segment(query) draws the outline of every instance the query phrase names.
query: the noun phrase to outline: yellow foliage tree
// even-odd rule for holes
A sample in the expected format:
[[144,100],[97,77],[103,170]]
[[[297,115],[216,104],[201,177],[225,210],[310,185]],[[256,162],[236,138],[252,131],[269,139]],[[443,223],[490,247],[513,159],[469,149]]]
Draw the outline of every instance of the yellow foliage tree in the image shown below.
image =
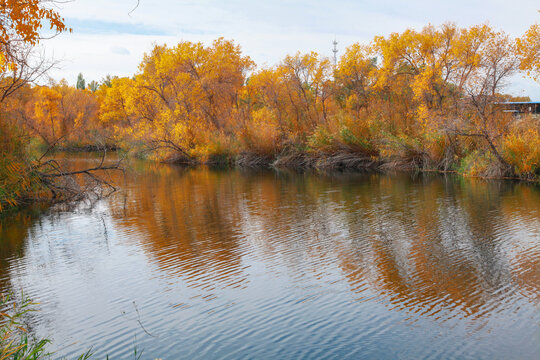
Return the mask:
[[517,49],[521,62],[520,67],[536,80],[540,82],[540,24],[533,24],[522,37],[517,39]]
[[38,136],[49,146],[60,144],[75,146],[81,146],[93,144],[97,141],[95,134],[98,129],[97,116],[99,106],[96,98],[90,91],[80,90],[68,85],[65,81],[46,87],[37,87],[31,90],[30,100],[27,96],[17,96],[19,109],[17,114],[25,127],[34,135]]
[[49,28],[54,33],[58,34],[69,30],[64,23],[64,19],[60,15],[53,7],[55,0],[0,0],[0,103],[26,83],[39,78],[48,67],[43,59],[37,61],[30,56],[33,48],[42,38],[41,32],[45,24],[49,24]]
[[189,159],[196,154],[204,154],[213,136],[231,131],[231,120],[235,118],[238,108],[239,94],[244,85],[247,72],[253,67],[252,61],[241,54],[240,47],[229,41],[218,39],[211,46],[207,47],[200,43],[182,42],[175,47],[155,46],[151,53],[146,55],[134,80],[117,80],[112,82],[112,87],[105,90],[105,97],[111,95],[112,99],[106,99],[100,115],[103,122],[114,121],[118,131],[155,149],[160,149],[171,155]]
[[25,147],[24,134],[16,130],[11,120],[11,114],[6,113],[11,109],[17,111],[22,109],[12,107],[13,104],[5,104],[16,91],[27,91],[29,82],[40,77],[47,68],[43,61],[31,62],[31,48],[41,40],[41,31],[46,22],[54,33],[60,33],[68,30],[63,19],[52,6],[55,1],[43,0],[0,0],[0,107],[2,114],[0,120],[0,135],[1,139],[0,154],[1,161],[0,166],[0,213],[6,203],[11,206],[16,205],[22,197],[27,196],[39,181],[32,173],[31,169],[28,165]]

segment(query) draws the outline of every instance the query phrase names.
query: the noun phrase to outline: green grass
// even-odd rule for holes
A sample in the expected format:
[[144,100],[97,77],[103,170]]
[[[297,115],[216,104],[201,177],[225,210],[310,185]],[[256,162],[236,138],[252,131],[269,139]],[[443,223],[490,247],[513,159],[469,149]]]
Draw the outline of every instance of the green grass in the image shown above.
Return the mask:
[[50,339],[34,339],[28,332],[23,323],[23,319],[28,313],[33,311],[36,304],[22,294],[22,301],[15,300],[12,295],[0,295],[0,328],[0,360],[33,360],[42,359],[51,355],[46,352],[46,346],[50,343]]
[[[23,294],[17,299],[11,294],[0,294],[0,360],[50,360],[55,354],[48,351],[47,348],[52,343],[50,339],[36,339],[29,332],[24,323],[29,313],[36,311],[37,304]],[[84,360],[95,359],[93,350],[90,349],[76,358],[76,360]],[[135,346],[132,353],[134,360],[140,360],[144,353]],[[107,360],[111,359],[108,354],[104,357]]]

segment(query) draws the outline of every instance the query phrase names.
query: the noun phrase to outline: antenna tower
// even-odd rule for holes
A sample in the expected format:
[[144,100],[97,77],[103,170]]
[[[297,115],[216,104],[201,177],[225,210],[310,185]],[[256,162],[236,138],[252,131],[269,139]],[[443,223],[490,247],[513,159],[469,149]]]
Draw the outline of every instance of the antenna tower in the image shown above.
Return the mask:
[[338,65],[337,64],[337,59],[338,47],[337,49],[338,42],[335,37],[333,44],[333,49],[332,51],[334,55],[333,56],[334,66]]

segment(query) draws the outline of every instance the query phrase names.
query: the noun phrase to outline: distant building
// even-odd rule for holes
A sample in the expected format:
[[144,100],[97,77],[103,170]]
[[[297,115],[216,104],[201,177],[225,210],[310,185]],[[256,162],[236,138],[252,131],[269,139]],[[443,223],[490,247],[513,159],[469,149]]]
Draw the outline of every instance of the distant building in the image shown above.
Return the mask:
[[540,102],[534,102],[530,101],[528,102],[501,102],[497,103],[503,110],[505,112],[513,113],[517,115],[524,114],[533,114],[537,115],[540,114]]

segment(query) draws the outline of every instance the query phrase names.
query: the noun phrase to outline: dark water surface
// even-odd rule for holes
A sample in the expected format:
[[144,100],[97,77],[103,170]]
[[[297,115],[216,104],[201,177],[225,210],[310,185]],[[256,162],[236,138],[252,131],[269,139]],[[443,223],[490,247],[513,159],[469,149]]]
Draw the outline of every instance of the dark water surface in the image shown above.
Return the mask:
[[273,172],[213,171],[144,163],[134,165],[125,178],[114,174],[124,190],[90,208],[84,204],[68,211],[25,212],[0,222],[0,290],[25,293],[42,304],[27,322],[33,334],[51,337],[58,357],[78,355],[92,346],[101,360],[108,353],[112,359],[133,358],[134,347],[144,351],[142,359],[283,359],[406,358],[537,359],[540,352],[540,187],[509,182],[488,182],[440,176],[338,175],[313,175]]

